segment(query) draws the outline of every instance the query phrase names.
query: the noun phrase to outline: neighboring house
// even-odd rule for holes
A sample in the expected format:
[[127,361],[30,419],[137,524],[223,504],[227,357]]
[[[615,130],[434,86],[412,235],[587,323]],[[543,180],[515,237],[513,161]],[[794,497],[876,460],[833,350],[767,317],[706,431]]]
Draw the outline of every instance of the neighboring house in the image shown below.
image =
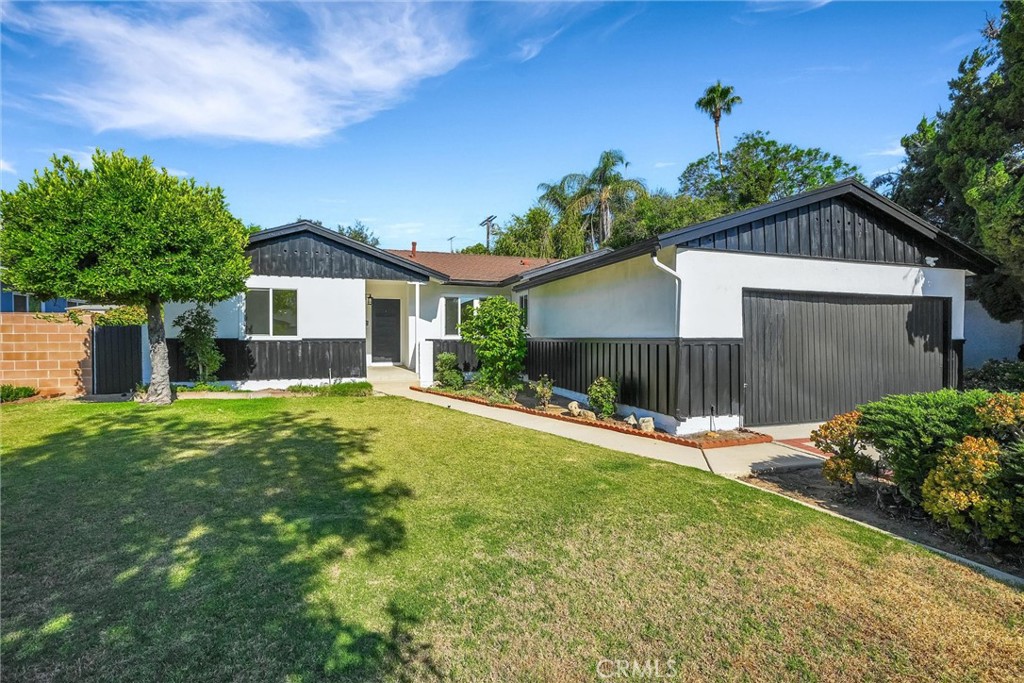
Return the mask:
[[970,272],[989,272],[995,263],[855,180],[846,181],[729,216],[680,229],[619,250],[588,255],[526,273],[512,290],[529,301],[528,375],[549,374],[564,394],[581,395],[598,374],[619,380],[623,405],[653,415],[662,428],[684,434],[714,427],[820,421],[886,394],[929,390],[959,385],[963,362],[965,276]]
[[6,289],[0,283],[0,312],[40,312],[51,313],[66,312],[68,305],[68,300],[60,298],[43,301],[32,295]]
[[1024,360],[1024,356],[1020,355],[1024,349],[1024,322],[1003,323],[990,316],[979,301],[968,299],[965,303],[965,338],[967,342],[965,346],[964,363],[965,368],[978,368],[988,360],[1019,359]]
[[[282,387],[301,382],[310,383],[366,378],[367,368],[376,365],[400,365],[419,371],[427,384],[433,365],[433,346],[427,341],[458,341],[457,326],[465,314],[487,296],[511,296],[511,284],[530,269],[549,264],[551,260],[416,251],[412,250],[386,251],[358,242],[306,220],[255,233],[247,249],[253,268],[246,293],[214,305],[218,343],[227,360],[217,376],[244,388]],[[190,376],[182,357],[173,320],[192,304],[171,303],[165,307],[173,381],[186,381]],[[149,380],[149,368],[143,367],[144,382]],[[421,357],[425,348],[429,356],[425,365]]]

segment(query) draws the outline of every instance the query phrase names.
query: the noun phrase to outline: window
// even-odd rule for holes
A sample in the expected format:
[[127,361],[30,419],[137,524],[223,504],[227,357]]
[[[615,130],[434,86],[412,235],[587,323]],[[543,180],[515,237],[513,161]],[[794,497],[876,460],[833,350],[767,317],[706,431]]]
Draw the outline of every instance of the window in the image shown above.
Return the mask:
[[521,295],[519,298],[519,304],[521,312],[522,323],[524,327],[528,327],[529,323],[528,306],[528,295]]
[[445,336],[458,336],[459,312],[459,299],[456,297],[447,297],[443,300],[445,304],[444,313],[445,318],[444,323],[444,332]]
[[469,299],[471,300],[466,300],[461,303],[460,312],[460,323],[471,318],[473,316],[475,309],[478,304],[477,300]]
[[444,297],[444,335],[447,337],[459,337],[458,326],[474,314],[475,310],[479,307],[480,303],[490,297],[469,298],[453,297]]
[[297,336],[297,291],[281,289],[249,289],[246,294],[245,332],[251,335]]
[[13,293],[13,312],[40,312],[42,309],[41,302],[30,295],[17,293]]

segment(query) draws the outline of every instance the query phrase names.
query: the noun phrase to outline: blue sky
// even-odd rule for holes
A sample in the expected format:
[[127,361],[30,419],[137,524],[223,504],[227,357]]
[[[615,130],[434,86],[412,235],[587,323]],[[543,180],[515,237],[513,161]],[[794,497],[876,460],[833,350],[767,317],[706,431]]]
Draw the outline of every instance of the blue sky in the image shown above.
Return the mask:
[[2,37],[2,138],[0,183],[8,190],[58,152],[84,157],[96,146],[152,156],[160,166],[224,188],[234,213],[244,221],[269,227],[307,216],[331,225],[363,220],[391,247],[447,250],[451,235],[456,249],[484,239],[479,221],[493,213],[502,221],[532,205],[538,183],[593,167],[602,149],[623,149],[632,175],[672,191],[685,164],[714,150],[713,126],[692,104],[716,78],[733,85],[745,101],[722,124],[725,145],[741,132],[762,128],[781,140],[838,153],[871,177],[900,163],[899,137],[947,103],[947,82],[962,57],[979,43],[986,16],[998,16],[998,2],[937,3],[761,2],[739,3],[302,3],[241,3],[4,3]]

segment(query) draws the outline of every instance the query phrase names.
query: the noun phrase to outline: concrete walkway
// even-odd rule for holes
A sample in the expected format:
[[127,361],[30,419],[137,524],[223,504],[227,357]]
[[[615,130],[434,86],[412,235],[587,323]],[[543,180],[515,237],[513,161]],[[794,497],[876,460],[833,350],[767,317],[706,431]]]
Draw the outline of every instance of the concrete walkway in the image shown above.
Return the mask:
[[761,444],[703,450],[641,437],[547,418],[531,414],[478,404],[412,390],[409,386],[418,385],[418,379],[413,372],[397,367],[370,367],[368,378],[378,392],[444,407],[518,426],[564,437],[577,441],[653,459],[696,468],[729,477],[746,477],[753,472],[819,466],[822,459],[784,444]]

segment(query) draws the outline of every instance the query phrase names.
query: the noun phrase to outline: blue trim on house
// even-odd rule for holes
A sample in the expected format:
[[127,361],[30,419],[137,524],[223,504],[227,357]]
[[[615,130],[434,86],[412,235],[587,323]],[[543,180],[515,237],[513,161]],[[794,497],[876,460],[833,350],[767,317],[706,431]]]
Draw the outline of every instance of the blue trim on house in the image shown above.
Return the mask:
[[[15,312],[14,299],[14,295],[22,293],[6,289],[0,285],[0,312]],[[57,313],[66,312],[67,308],[67,300],[63,298],[56,298],[42,302],[40,308],[39,312]]]

